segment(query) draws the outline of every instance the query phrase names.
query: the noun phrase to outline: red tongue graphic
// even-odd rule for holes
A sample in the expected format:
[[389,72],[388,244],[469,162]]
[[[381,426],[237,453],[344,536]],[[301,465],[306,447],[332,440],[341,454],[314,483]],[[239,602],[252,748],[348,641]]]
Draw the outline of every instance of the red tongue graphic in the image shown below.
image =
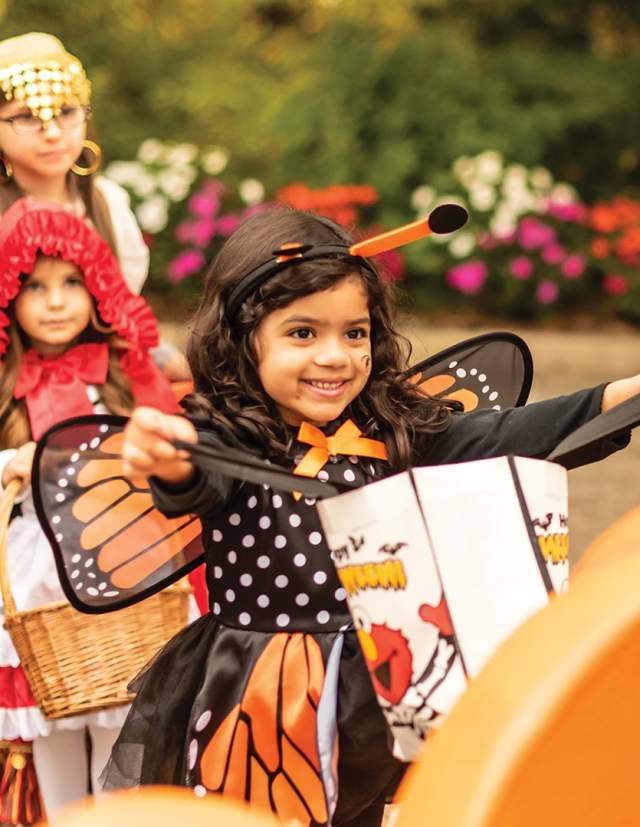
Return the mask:
[[422,620],[433,625],[440,630],[443,636],[451,636],[454,630],[447,606],[443,596],[437,606],[426,603],[421,606],[419,610],[419,615]]

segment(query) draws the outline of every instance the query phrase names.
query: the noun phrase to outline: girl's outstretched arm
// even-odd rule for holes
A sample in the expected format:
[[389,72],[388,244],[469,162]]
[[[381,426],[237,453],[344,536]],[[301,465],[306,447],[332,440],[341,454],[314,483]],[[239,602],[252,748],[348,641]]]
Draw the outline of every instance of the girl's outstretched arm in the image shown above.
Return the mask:
[[194,475],[193,465],[185,458],[185,454],[174,447],[172,441],[177,439],[197,443],[197,434],[193,425],[183,417],[165,414],[153,408],[140,407],[135,409],[125,429],[122,453],[125,473],[129,476],[146,478],[153,476],[171,485],[181,485],[188,482]]
[[629,398],[640,393],[640,374],[634,376],[614,381],[608,384],[604,391],[602,401],[602,411],[604,412],[627,400]]

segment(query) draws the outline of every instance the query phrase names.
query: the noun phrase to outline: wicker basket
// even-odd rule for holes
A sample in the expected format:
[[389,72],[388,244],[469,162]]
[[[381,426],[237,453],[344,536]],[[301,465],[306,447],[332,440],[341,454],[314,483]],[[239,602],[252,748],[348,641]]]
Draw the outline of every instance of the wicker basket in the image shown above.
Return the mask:
[[131,700],[126,688],[130,681],[171,637],[187,624],[190,587],[183,581],[135,605],[113,613],[89,615],[78,612],[69,603],[62,601],[23,611],[17,610],[11,591],[7,566],[6,537],[13,504],[20,487],[19,481],[11,481],[0,498],[0,587],[4,608],[4,625],[11,637],[39,707],[47,718],[56,719],[125,704]]

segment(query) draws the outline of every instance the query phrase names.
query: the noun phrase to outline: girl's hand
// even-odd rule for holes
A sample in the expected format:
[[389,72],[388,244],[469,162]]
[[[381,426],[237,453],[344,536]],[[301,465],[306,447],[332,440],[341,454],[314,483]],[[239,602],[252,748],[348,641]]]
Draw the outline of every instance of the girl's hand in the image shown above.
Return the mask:
[[155,409],[147,407],[139,407],[134,410],[124,432],[124,442],[122,452],[125,474],[131,477],[146,478],[153,475],[170,484],[180,484],[188,481],[194,473],[193,465],[185,457],[185,452],[177,450],[171,442],[178,439],[197,444],[197,433],[192,424],[183,417],[165,414]]
[[30,483],[33,460],[36,444],[33,440],[20,447],[13,459],[8,462],[5,466],[2,473],[2,486],[6,487],[10,481],[17,478],[21,480],[23,491]]

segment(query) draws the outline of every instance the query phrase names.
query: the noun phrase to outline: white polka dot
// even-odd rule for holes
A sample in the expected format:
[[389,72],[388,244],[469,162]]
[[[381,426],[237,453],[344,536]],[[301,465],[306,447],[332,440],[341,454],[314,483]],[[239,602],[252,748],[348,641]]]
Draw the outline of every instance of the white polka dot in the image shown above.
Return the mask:
[[101,591],[103,591],[107,588],[107,584],[106,582],[102,582],[98,585],[98,589]]
[[195,728],[196,732],[200,732],[205,729],[211,719],[212,715],[211,710],[205,710],[198,718],[195,724]]
[[250,574],[246,573],[242,575],[241,575],[239,579],[239,581],[243,586],[247,587],[251,585],[253,581],[253,577]]
[[486,376],[484,373],[480,373],[479,375],[478,373],[478,381],[481,382],[485,382],[487,377]]
[[108,432],[109,428],[109,426],[107,425],[101,425],[99,429],[101,433],[105,433]]
[[284,548],[287,543],[287,538],[283,535],[280,534],[275,536],[274,543],[275,547],[279,549]]
[[263,482],[262,486],[264,490],[268,491],[270,488],[271,487],[267,484],[264,484]]
[[248,507],[251,509],[255,508],[257,504],[257,498],[254,496],[250,496],[247,502]]
[[320,544],[322,540],[322,536],[320,532],[314,531],[309,534],[309,541],[312,545],[316,545]]
[[251,618],[250,614],[246,612],[241,612],[238,618],[240,623],[245,626],[249,624],[251,622]]
[[282,614],[278,615],[276,619],[276,622],[279,627],[283,627],[288,625],[290,621],[290,617],[286,614]]
[[87,559],[84,564],[85,568],[89,568],[93,563],[94,561],[95,560],[91,557]]
[[477,371],[478,372],[476,368],[471,368],[469,372],[471,376],[473,376],[477,375]]
[[316,618],[319,623],[324,624],[328,622],[330,618],[330,615],[328,611],[324,610],[322,610],[317,614]]
[[80,561],[81,557],[81,555],[79,554],[74,554],[71,558],[71,562],[74,563],[76,563]]
[[198,744],[197,739],[192,739],[189,745],[188,758],[188,769],[192,770],[196,764],[198,752]]
[[325,470],[323,469],[318,472],[317,477],[320,481],[326,482],[329,478],[329,473]]
[[96,574],[93,572],[88,572],[88,577],[92,579],[96,579]]
[[228,553],[227,558],[228,562],[234,565],[237,561],[237,553],[233,550]]
[[79,446],[79,450],[82,452],[86,451],[88,447],[88,445],[87,443],[83,443]]
[[496,405],[492,406],[492,410],[493,409],[497,411],[500,411],[501,409],[501,405]]
[[261,529],[268,529],[271,525],[271,519],[267,516],[263,516],[259,518],[258,524]]
[[223,574],[223,569],[219,566],[214,566],[213,572],[215,580],[216,579],[221,579]]
[[461,368],[456,369],[456,375],[460,378],[465,378],[467,374],[465,369]]
[[64,488],[65,487],[68,485],[68,480],[64,478],[62,478],[58,480],[58,484],[59,486]]
[[82,589],[83,585],[83,583],[82,582],[78,582],[75,586],[75,587],[78,591]]
[[262,569],[266,568],[270,565],[270,561],[271,562],[269,557],[265,555],[261,555],[257,560],[257,566]]
[[242,545],[246,548],[251,548],[255,543],[255,537],[252,535],[245,535],[242,539]]
[[314,573],[313,578],[314,582],[318,584],[324,584],[327,579],[327,574],[322,571],[318,571]]
[[98,596],[99,594],[98,590],[92,587],[88,587],[86,591],[91,596]]
[[489,401],[493,402],[494,401],[497,399],[498,395],[499,394],[495,391],[493,391],[489,396]]
[[490,390],[490,386],[488,385],[484,385],[482,388],[482,393],[486,393]]
[[297,514],[291,514],[289,518],[289,522],[292,527],[296,527],[300,526],[302,521],[300,516]]
[[234,513],[229,516],[228,520],[229,522],[232,526],[236,526],[240,525],[241,519],[240,514],[236,513]]
[[57,502],[63,502],[65,501],[65,497],[62,493],[58,493],[55,498]]
[[298,606],[305,606],[309,603],[310,599],[308,595],[304,593],[300,593],[295,597],[295,601]]
[[304,501],[307,505],[311,506],[315,506],[317,499],[314,497],[310,498],[305,498]]
[[281,496],[276,494],[272,498],[272,504],[275,509],[282,507],[283,501]]
[[76,452],[71,455],[70,460],[72,462],[77,462],[79,458],[80,454]]
[[270,598],[265,594],[260,594],[257,599],[257,603],[261,608],[265,608],[269,606],[270,602]]
[[336,590],[334,595],[336,600],[339,601],[344,601],[346,597],[346,592],[344,588],[341,587]]
[[275,585],[279,588],[285,588],[288,584],[289,581],[287,575],[278,575],[275,579]]
[[76,469],[72,467],[71,467],[67,469],[66,472],[68,476],[72,476],[75,475],[76,471]]
[[194,793],[196,796],[201,798],[206,796],[207,792],[206,788],[204,786],[200,785],[196,785],[193,789]]
[[229,589],[225,591],[225,598],[226,598],[228,602],[233,602],[235,599],[235,593],[233,590]]
[[96,437],[91,440],[89,444],[92,449],[93,449],[97,448],[100,444],[100,440],[101,441],[99,437]]
[[106,597],[114,597],[118,595],[119,595],[119,591],[115,590],[111,590],[104,593],[105,598]]
[[355,481],[356,478],[354,473],[352,469],[348,469],[344,471],[343,475],[344,479],[351,482]]
[[453,361],[449,363],[449,369],[452,369],[456,367],[458,363],[457,361]]
[[61,516],[60,515],[56,515],[52,517],[52,523],[55,525],[59,524],[61,520]]
[[356,456],[349,456],[348,459],[350,463],[354,464],[358,464],[358,457]]
[[56,533],[55,538],[58,542],[61,542],[63,539],[63,534],[59,533]]
[[296,566],[301,567],[305,565],[306,561],[306,557],[303,553],[299,553],[294,556],[293,561]]
[[212,540],[215,542],[219,542],[221,541],[223,537],[222,532],[217,529],[214,529],[212,533]]
[[218,615],[219,615],[221,611],[221,607],[219,603],[215,602],[214,603],[212,608],[213,614]]

